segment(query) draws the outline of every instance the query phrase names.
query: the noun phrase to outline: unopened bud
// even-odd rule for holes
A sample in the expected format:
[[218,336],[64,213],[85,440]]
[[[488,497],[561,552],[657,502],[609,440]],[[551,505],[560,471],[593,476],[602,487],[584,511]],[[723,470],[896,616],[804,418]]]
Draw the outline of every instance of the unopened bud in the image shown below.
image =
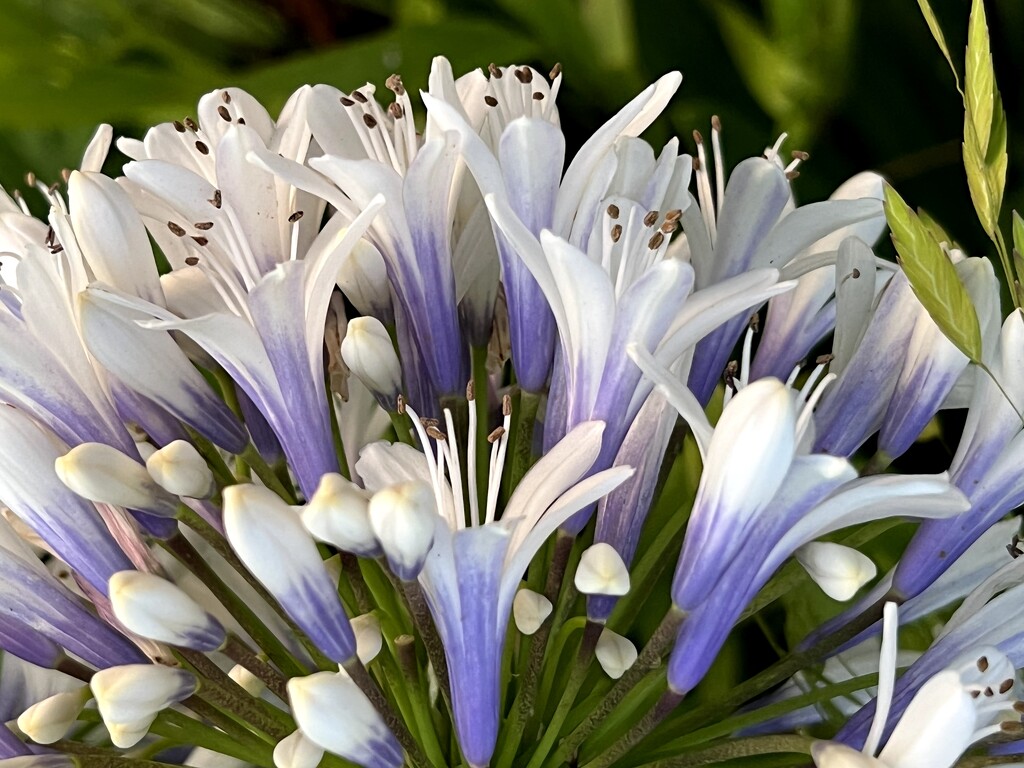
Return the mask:
[[875,577],[877,572],[876,567],[870,559],[855,549],[830,542],[811,542],[799,548],[795,554],[796,558],[812,578],[826,594],[834,600],[843,601],[851,599],[862,586]]
[[343,551],[364,557],[378,557],[382,550],[370,524],[368,513],[370,495],[337,473],[327,473],[322,477],[316,490],[301,514],[302,521],[309,533],[319,540],[328,543]]
[[380,622],[374,614],[368,613],[351,619],[351,625],[356,638],[356,650],[357,656],[362,664],[367,665],[378,655],[382,648],[383,641]]
[[174,495],[195,498],[209,498],[215,487],[213,475],[206,462],[192,444],[183,440],[176,440],[151,454],[146,460],[146,468],[153,479],[163,488]]
[[378,399],[384,401],[382,405],[389,410],[395,410],[395,401],[401,388],[401,372],[400,363],[388,332],[379,320],[370,316],[354,318],[348,324],[346,334],[341,344],[341,354],[346,365]]
[[76,690],[56,694],[36,703],[24,711],[17,719],[18,728],[33,741],[39,744],[49,744],[61,740],[76,720],[91,696],[88,686],[83,686]]
[[228,676],[238,685],[255,698],[260,696],[266,687],[265,683],[253,673],[240,664],[236,664],[228,673]]
[[392,313],[391,302],[391,291],[385,263],[382,256],[375,246],[362,238],[353,248],[349,257],[343,265],[337,277],[337,285],[361,314],[381,318],[389,322]]
[[513,602],[513,615],[517,629],[524,635],[531,635],[536,632],[551,613],[553,608],[552,603],[543,595],[528,589],[522,589],[517,592]]
[[635,662],[638,655],[636,648],[628,639],[608,629],[603,629],[597,643],[595,655],[603,670],[613,679],[619,679]]
[[83,443],[55,460],[55,469],[58,476],[67,487],[80,496],[92,501],[125,507],[167,517],[175,516],[178,499],[159,487],[142,464],[111,446],[99,443]]
[[102,719],[107,727],[114,745],[120,748],[132,747],[145,736],[159,712],[174,703],[181,701],[195,692],[197,685],[196,678],[189,672],[157,664],[133,664],[107,668],[94,674],[90,682],[90,686]]
[[115,573],[109,580],[110,599],[116,618],[131,632],[146,638],[203,652],[213,651],[222,646],[226,638],[225,631],[221,624],[178,586],[158,576],[149,573],[128,570]]
[[275,747],[273,751],[273,759],[275,768],[316,768],[324,755],[324,750],[313,742],[304,736],[300,729],[282,739]]
[[377,492],[371,499],[369,506],[369,519],[374,532],[382,547],[389,564],[396,575],[404,581],[411,581],[418,576],[432,547],[437,519],[436,505],[432,489],[423,482],[413,481],[387,487]]
[[629,591],[630,583],[628,570],[618,552],[608,543],[596,543],[584,551],[576,571],[574,582],[579,592],[586,595],[596,595],[623,596]]

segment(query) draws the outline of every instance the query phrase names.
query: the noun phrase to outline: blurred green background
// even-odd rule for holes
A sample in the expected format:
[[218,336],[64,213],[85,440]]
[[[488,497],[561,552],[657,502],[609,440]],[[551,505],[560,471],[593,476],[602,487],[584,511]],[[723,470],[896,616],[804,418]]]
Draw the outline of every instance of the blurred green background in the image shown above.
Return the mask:
[[[677,133],[692,151],[691,130],[708,131],[711,114],[721,115],[729,164],[761,151],[783,129],[792,136],[786,147],[812,153],[795,188],[803,200],[821,199],[845,178],[864,168],[878,169],[892,181],[911,205],[927,207],[960,242],[979,255],[990,250],[972,212],[961,163],[962,107],[951,76],[913,0],[363,0],[6,0],[0,4],[0,182],[9,190],[23,185],[26,170],[53,182],[63,167],[74,167],[96,123],[113,122],[117,134],[141,137],[147,125],[192,114],[200,94],[230,84],[250,90],[275,113],[290,92],[304,83],[327,82],[347,90],[399,71],[412,90],[424,85],[431,57],[441,52],[451,58],[457,74],[490,63],[531,63],[543,71],[561,61],[566,75],[558,102],[570,145],[575,145],[635,92],[668,69],[682,70],[685,82],[665,117],[648,135],[655,142]],[[1011,125],[1008,209],[1024,207],[1022,136],[1024,132],[1022,94],[1024,1],[988,0],[997,78]],[[970,0],[933,0],[955,60],[962,61]]]

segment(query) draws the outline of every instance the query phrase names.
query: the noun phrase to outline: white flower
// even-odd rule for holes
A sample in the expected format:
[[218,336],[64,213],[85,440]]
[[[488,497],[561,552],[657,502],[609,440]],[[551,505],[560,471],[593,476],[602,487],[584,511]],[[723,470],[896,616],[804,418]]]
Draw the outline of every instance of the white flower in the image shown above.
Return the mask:
[[107,668],[99,671],[92,677],[90,685],[101,715],[115,746],[125,748],[133,746],[143,738],[160,711],[192,694],[197,686],[196,678],[189,672],[156,664],[135,664]]

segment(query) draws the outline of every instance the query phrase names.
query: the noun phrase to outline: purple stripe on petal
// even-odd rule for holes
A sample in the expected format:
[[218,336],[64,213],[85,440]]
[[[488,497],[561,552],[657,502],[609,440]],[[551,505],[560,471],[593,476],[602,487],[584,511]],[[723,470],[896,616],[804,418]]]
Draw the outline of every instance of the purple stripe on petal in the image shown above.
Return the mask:
[[61,648],[55,643],[42,636],[27,625],[8,615],[2,615],[0,619],[0,646],[4,651],[40,667],[51,668],[57,663],[62,653]]

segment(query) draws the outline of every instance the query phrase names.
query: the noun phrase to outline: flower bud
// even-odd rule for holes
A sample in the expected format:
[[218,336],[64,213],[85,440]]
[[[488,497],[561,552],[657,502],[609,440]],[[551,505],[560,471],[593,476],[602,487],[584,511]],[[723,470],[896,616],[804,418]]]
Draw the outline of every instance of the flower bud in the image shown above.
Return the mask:
[[[399,768],[404,760],[403,752],[380,715],[355,683],[345,673],[319,672],[308,676],[291,678],[287,684],[289,700],[295,720],[305,737],[322,748],[351,761],[370,768]],[[344,717],[338,718],[338,712],[344,712]]]
[[613,679],[619,679],[635,662],[638,656],[636,648],[628,639],[608,629],[603,629],[594,652],[603,670]]
[[380,622],[378,618],[370,612],[353,618],[350,622],[356,638],[356,649],[357,656],[362,664],[367,665],[378,655],[382,648],[383,641]]
[[158,486],[142,464],[109,445],[98,443],[83,443],[55,460],[55,469],[58,476],[67,487],[79,496],[92,501],[148,512],[155,515],[173,517],[176,513],[178,499]]
[[596,543],[584,551],[576,571],[574,581],[576,587],[581,594],[619,596],[625,595],[629,590],[630,584],[629,573],[621,557],[613,547],[606,543]]
[[316,490],[301,514],[303,524],[314,537],[339,549],[359,556],[372,558],[380,556],[382,550],[370,524],[368,513],[370,495],[337,473],[327,473],[322,477]]
[[369,519],[374,532],[381,544],[389,564],[396,575],[404,581],[411,581],[418,576],[432,547],[436,522],[438,518],[433,491],[427,484],[419,481],[411,481],[382,489],[371,497],[369,508]]
[[360,313],[380,318],[388,322],[392,321],[391,292],[387,274],[387,269],[382,256],[373,244],[362,238],[353,248],[349,257],[342,266],[337,277],[337,284]]
[[553,608],[552,603],[543,595],[528,589],[522,589],[517,592],[513,602],[513,615],[517,629],[524,635],[531,635],[536,632],[551,613]]
[[273,760],[276,768],[316,768],[324,755],[324,750],[313,742],[304,736],[300,729],[282,739],[275,747],[273,751]]
[[154,452],[146,459],[146,468],[153,479],[158,484],[173,495],[194,498],[208,498],[213,492],[215,488],[213,475],[206,462],[192,444],[183,440],[176,440]]
[[50,744],[63,738],[74,723],[91,696],[88,686],[83,686],[76,690],[59,693],[42,700],[26,709],[17,719],[18,728],[33,741],[39,744]]
[[204,652],[217,650],[225,641],[225,631],[219,622],[176,585],[153,574],[129,570],[116,573],[109,580],[110,599],[116,618],[130,631],[143,637]]
[[395,400],[401,388],[401,370],[399,361],[390,337],[384,326],[375,317],[366,316],[353,319],[348,324],[346,334],[341,344],[341,354],[346,365],[378,399],[387,410],[395,410]]
[[197,689],[197,679],[187,671],[156,664],[133,664],[107,668],[99,671],[92,678],[90,685],[100,713],[115,746],[125,748],[133,746],[144,737],[159,712],[167,707],[188,697]]
[[855,549],[830,542],[811,542],[797,549],[795,556],[811,577],[828,596],[835,600],[844,601],[851,599],[862,586],[875,577],[877,572],[876,567],[870,559]]

